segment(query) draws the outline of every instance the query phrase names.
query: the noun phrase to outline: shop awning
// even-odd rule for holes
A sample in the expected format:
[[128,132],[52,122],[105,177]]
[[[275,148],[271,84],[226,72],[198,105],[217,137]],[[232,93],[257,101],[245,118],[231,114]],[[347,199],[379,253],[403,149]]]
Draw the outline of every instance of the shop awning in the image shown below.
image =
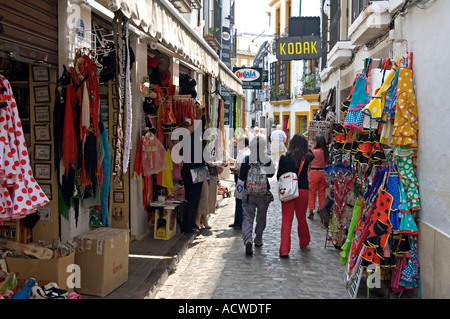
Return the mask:
[[[189,63],[193,65],[202,71],[209,74],[218,79],[221,84],[240,95],[243,95],[242,82],[221,62],[219,57],[215,52],[195,30],[167,0],[97,0],[97,2],[114,12],[120,10],[130,19],[131,23],[144,33],[157,40],[169,49],[181,56]],[[94,2],[90,0],[87,2]]]

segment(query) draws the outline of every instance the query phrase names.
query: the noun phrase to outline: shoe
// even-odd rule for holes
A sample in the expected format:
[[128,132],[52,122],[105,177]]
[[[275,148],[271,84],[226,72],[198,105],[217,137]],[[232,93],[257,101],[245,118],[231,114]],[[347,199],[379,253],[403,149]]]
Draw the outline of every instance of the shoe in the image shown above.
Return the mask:
[[307,217],[309,219],[314,220],[314,211],[310,211]]
[[232,227],[236,230],[240,230],[243,228],[240,226],[236,225]]
[[289,255],[285,254],[287,255],[280,255],[280,258],[286,259],[289,258]]
[[263,243],[259,244],[256,244],[255,242],[255,247],[259,247],[263,246]]
[[245,244],[245,252],[247,256],[249,256],[253,254],[253,245],[251,241],[247,241]]
[[237,226],[238,225],[233,224],[229,224],[229,227],[233,227],[233,228]]

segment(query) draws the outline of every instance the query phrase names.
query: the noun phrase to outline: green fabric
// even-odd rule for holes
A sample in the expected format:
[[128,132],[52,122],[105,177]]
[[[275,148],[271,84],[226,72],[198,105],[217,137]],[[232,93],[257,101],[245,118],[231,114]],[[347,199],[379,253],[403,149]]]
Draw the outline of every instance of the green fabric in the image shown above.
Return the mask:
[[356,227],[358,223],[362,206],[363,201],[357,199],[355,202],[351,223],[349,227],[347,237],[345,243],[341,246],[342,251],[340,254],[341,257],[339,261],[341,265],[346,265],[348,260],[348,256],[349,256],[353,240]]

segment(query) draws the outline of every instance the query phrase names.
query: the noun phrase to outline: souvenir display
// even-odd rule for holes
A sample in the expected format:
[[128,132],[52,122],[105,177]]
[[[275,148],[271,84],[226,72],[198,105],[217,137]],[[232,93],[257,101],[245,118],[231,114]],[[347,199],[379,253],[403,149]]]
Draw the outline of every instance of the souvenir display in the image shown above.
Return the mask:
[[[363,71],[356,75],[349,95],[341,106],[342,120],[333,130],[334,136],[331,147],[333,163],[324,169],[326,179],[330,186],[330,195],[333,205],[330,214],[323,208],[320,212],[322,222],[327,221],[327,241],[331,241],[337,249],[341,250],[339,262],[346,266],[345,282],[349,286],[361,272],[359,268],[380,267],[381,279],[390,285],[392,291],[400,294],[404,291],[418,286],[419,263],[417,257],[417,237],[419,233],[416,223],[417,214],[421,207],[419,182],[416,176],[416,168],[418,125],[418,107],[416,103],[413,81],[412,52],[396,60],[380,59],[378,67],[374,67],[375,61],[366,58]],[[351,207],[351,217],[344,218],[346,206]]]

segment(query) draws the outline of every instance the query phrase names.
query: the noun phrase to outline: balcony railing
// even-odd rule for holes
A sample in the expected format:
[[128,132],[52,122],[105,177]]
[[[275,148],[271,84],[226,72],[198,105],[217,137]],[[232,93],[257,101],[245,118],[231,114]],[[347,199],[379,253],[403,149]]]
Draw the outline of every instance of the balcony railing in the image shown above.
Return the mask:
[[371,3],[369,2],[384,1],[382,0],[352,0],[352,9],[351,22],[353,23],[358,17],[365,7]]

